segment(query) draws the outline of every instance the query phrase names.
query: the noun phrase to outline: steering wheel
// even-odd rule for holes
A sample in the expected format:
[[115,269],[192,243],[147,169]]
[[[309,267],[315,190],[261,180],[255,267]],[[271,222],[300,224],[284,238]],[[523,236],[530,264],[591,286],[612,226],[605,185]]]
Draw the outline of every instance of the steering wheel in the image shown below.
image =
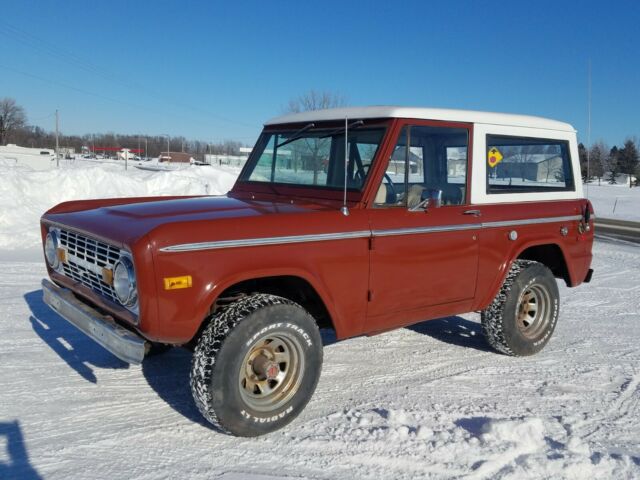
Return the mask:
[[389,195],[392,195],[393,201],[394,204],[397,200],[397,192],[394,184],[390,176],[385,172],[383,179],[384,178],[388,183],[387,201],[388,203]]
[[363,167],[362,166],[358,166],[356,170],[354,175],[354,179],[360,187],[364,184],[364,181],[366,177],[366,173]]

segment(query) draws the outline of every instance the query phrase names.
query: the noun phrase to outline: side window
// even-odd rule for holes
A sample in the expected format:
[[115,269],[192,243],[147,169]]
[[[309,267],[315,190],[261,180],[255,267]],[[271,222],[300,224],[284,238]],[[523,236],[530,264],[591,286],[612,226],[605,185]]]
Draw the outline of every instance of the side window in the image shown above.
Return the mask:
[[487,194],[542,192],[549,191],[575,191],[568,141],[558,140],[491,135],[487,135]]
[[404,126],[401,132],[388,164],[387,170],[375,198],[375,205],[379,206],[412,208],[419,204],[423,199],[438,196],[442,199],[442,206],[465,204],[467,195],[466,187],[468,156],[468,130],[463,128],[423,126]]

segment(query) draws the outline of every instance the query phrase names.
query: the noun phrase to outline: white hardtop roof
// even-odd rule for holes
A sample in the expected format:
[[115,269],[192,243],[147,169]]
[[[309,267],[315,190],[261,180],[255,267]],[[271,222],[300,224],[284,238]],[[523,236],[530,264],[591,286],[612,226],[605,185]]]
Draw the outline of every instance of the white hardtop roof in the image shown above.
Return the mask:
[[327,109],[288,114],[270,119],[266,122],[264,126],[292,123],[299,123],[319,121],[342,120],[348,118],[354,120],[372,118],[408,118],[499,125],[524,127],[575,132],[575,130],[570,124],[540,117],[501,113],[449,109],[391,106],[370,106],[366,107],[352,107]]

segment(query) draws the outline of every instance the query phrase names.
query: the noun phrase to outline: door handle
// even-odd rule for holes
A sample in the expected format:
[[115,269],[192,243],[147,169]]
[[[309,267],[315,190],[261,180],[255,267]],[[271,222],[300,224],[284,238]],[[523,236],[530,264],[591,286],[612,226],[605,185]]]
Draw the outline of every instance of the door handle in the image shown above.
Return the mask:
[[481,215],[481,211],[476,209],[472,209],[474,210],[468,210],[463,212],[464,215],[472,215],[476,217],[482,216]]

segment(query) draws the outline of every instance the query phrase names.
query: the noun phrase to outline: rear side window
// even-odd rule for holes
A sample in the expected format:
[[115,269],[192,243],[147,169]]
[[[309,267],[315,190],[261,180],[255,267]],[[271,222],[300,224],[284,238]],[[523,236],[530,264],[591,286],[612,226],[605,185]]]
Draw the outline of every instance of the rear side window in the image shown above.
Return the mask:
[[568,141],[561,140],[491,135],[487,135],[487,150],[486,154],[487,170],[487,194],[543,192],[550,191],[575,191]]

